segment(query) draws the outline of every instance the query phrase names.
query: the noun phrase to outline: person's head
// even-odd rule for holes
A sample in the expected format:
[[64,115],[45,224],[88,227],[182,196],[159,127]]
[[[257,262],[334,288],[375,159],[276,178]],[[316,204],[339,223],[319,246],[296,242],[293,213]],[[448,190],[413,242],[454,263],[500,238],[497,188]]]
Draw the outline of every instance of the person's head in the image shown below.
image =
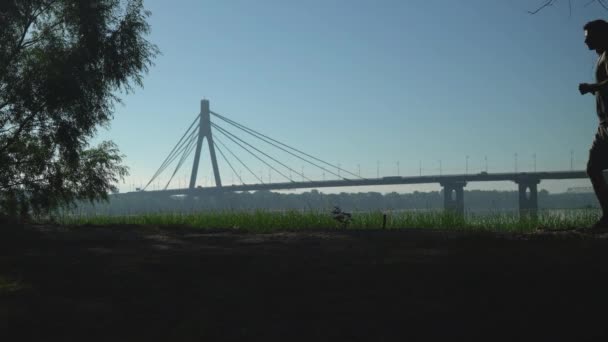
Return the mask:
[[608,47],[608,22],[600,19],[588,22],[584,27],[585,35],[586,36],[585,41],[590,50],[605,51]]

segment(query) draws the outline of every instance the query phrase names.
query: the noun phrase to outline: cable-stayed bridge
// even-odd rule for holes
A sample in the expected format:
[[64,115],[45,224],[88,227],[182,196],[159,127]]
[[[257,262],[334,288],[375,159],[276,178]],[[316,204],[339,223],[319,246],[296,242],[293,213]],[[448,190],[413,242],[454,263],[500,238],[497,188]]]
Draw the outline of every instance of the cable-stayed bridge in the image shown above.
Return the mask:
[[[201,111],[182,136],[147,184],[139,191],[124,194],[131,196],[143,193],[147,195],[164,196],[183,194],[193,196],[197,194],[230,191],[281,190],[332,187],[341,187],[439,183],[444,189],[444,208],[464,214],[464,188],[468,182],[501,181],[512,181],[518,185],[520,213],[535,213],[538,208],[538,184],[543,180],[577,179],[588,178],[585,171],[518,172],[512,173],[489,173],[417,176],[402,177],[398,176],[377,178],[366,178],[327,162],[234,121],[225,116],[210,110],[209,100],[201,100]],[[339,179],[327,180],[313,180],[305,177],[304,172],[298,172],[277,158],[255,146],[219,124],[210,120],[212,116],[228,126],[294,157],[318,169],[333,175]],[[286,180],[282,182],[266,183],[234,152],[222,140],[226,139],[253,157],[267,166]],[[204,139],[207,139],[215,186],[209,187],[196,186],[197,177],[202,147]],[[171,182],[193,151],[194,159],[190,176],[189,188],[169,189]],[[233,175],[239,179],[240,185],[223,186],[217,159],[216,150],[230,168]],[[155,180],[178,160],[163,190],[146,190]],[[260,183],[246,184],[233,166],[237,162],[249,172]],[[291,175],[296,174],[302,181],[295,181]]]

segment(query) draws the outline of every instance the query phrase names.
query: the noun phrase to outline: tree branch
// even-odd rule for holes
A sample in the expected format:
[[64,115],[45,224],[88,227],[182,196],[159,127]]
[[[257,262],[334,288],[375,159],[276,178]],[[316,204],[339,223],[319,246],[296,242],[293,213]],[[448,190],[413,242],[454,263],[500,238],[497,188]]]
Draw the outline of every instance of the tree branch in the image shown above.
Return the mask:
[[48,181],[48,177],[44,177],[46,178],[41,178],[33,180],[29,180],[19,179],[18,181],[8,184],[4,185],[0,185],[0,191],[4,191],[12,189],[16,186],[30,184],[36,183],[40,183],[44,181]]
[[0,134],[5,134],[9,133],[16,128],[14,127],[16,126],[12,126],[8,128],[4,128],[0,129]]
[[13,133],[12,137],[8,139],[8,141],[5,146],[0,147],[0,154],[4,153],[8,148],[18,140],[19,136],[23,130],[27,127],[35,117],[37,113],[37,111],[32,111],[25,119],[21,124],[17,130]]
[[539,12],[545,8],[549,6],[553,5],[553,4],[555,0],[548,0],[538,8],[536,10],[532,11],[528,11],[529,14],[533,15]]
[[[21,48],[22,49],[28,48],[29,47],[35,44],[40,41],[44,38],[43,35],[40,35],[35,38],[26,41],[22,43]],[[45,34],[49,34],[62,25],[63,25],[63,21],[59,20],[49,27],[45,28],[45,30],[41,33]]]
[[47,5],[41,4],[39,8],[32,11],[29,17],[24,26],[23,31],[19,40],[17,44],[14,48],[14,51],[10,55],[5,62],[7,64],[1,67],[6,68],[11,62],[20,52],[24,47],[24,42],[27,35],[32,25],[40,15],[49,9],[57,0],[52,0],[45,4]]
[[[542,5],[535,10],[533,11],[528,11],[528,13],[532,15],[536,14],[547,7],[554,5],[558,1],[556,0],[546,0]],[[590,0],[584,4],[583,7],[587,7],[591,4],[596,3],[598,4],[606,10],[608,11],[608,5],[607,0]],[[569,0],[568,2],[570,14],[572,13],[572,0]]]

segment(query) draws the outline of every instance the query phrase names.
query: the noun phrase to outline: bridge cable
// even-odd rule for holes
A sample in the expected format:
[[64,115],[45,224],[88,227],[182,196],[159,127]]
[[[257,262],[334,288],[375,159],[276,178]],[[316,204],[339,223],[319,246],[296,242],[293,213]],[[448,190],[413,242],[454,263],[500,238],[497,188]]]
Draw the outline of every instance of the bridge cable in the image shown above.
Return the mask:
[[166,190],[174,177],[183,164],[187,158],[192,152],[194,149],[196,145],[195,141],[197,140],[198,136],[193,136],[188,143],[186,148],[183,153],[174,171],[169,180],[165,186],[163,190]]
[[199,131],[193,131],[183,143],[179,150],[177,150],[168,163],[162,168],[161,172],[165,170],[177,157],[181,153],[188,148],[189,142],[192,140],[197,140]]
[[[200,117],[200,113],[194,120],[177,143],[163,162],[157,171],[152,178],[156,178],[161,171],[159,172],[160,169],[164,169],[168,161],[172,156],[184,138],[189,132],[195,124]],[[150,183],[150,182],[143,188],[145,189]]]
[[[294,173],[298,174],[298,172],[278,160],[258,149],[232,133],[224,129],[216,124],[212,123],[213,126],[223,131],[222,134],[223,132],[226,136],[226,133],[239,140],[245,144],[249,146],[265,156],[270,159],[291,171],[296,172]],[[266,163],[264,163],[270,167],[282,176],[290,181],[290,182],[295,183],[291,178],[282,173],[278,170],[274,168],[270,165]],[[300,173],[301,176],[311,182],[312,182],[312,180],[308,178],[304,177],[304,175]]]
[[[196,132],[198,131],[198,127],[193,127],[197,120],[199,120],[200,114],[197,117],[188,128],[180,139],[167,158],[168,160],[173,153],[177,154],[178,153],[177,149],[180,148],[177,146],[182,146],[189,138],[193,134],[191,133]],[[189,136],[188,132],[190,132]],[[185,136],[188,135],[188,137]]]
[[[279,146],[273,143],[250,132],[229,122],[228,123],[242,130],[256,138],[257,138],[277,148],[310,164],[327,172],[345,180],[351,180],[346,178],[342,177],[338,174],[321,166],[314,163]],[[340,167],[339,170],[343,170]]]
[[151,183],[168,167],[187,146],[186,143],[191,140],[190,139],[198,137],[198,131],[194,130],[196,131],[191,132],[187,139],[182,142],[178,150],[172,155],[170,157],[156,172],[152,178],[144,188],[144,191],[146,187]]
[[187,138],[187,139],[179,144],[178,149],[168,156],[159,169],[155,173],[150,181],[146,185],[143,189],[145,190],[166,168],[170,165],[185,148],[188,141],[194,137],[198,137],[198,130],[193,130]]
[[192,137],[192,139],[190,145],[186,149],[182,155],[182,157],[178,163],[177,166],[173,172],[169,181],[165,187],[165,191],[169,185],[169,184],[177,172],[182,166],[188,157],[192,152],[196,146],[196,142],[198,137]]
[[[253,146],[235,135],[217,125],[218,124],[211,123],[213,127],[214,127],[224,134],[225,136],[229,137],[232,141],[236,143],[236,141],[228,136],[229,135],[237,139],[242,142],[271,159],[277,163],[288,169],[297,173],[297,171],[292,169],[286,165]],[[278,173],[285,178],[293,182],[293,180],[282,173],[267,163],[256,156],[256,157]],[[309,179],[302,174],[301,174],[303,178],[307,179],[307,180],[313,182]]]
[[[267,166],[282,176],[293,182],[290,178],[285,175],[270,164],[258,156],[242,145],[237,142],[234,138],[235,138],[269,158],[278,163],[284,166],[285,165],[270,156],[262,151],[261,151],[255,147],[226,130],[217,125],[212,122],[212,126],[217,129],[221,133],[232,141],[239,146],[244,149]],[[266,184],[263,181],[261,182]]]
[[[254,172],[249,169],[246,164],[242,161],[220,140],[218,136],[214,136],[214,142],[216,141],[218,142],[229,152],[255,177],[262,183],[263,183],[263,180],[257,176]],[[244,181],[243,184],[245,184]]]
[[228,160],[218,145],[217,145],[214,140],[214,147],[219,151],[221,155],[230,167],[235,175],[238,177],[242,184],[244,184],[244,183],[241,178],[237,173],[234,168]]
[[[242,148],[257,159],[261,161],[263,163],[271,167],[270,165],[269,165],[263,160],[248,149],[242,145],[240,144],[231,137],[227,135],[220,131],[220,133],[221,133],[236,144]],[[259,177],[252,171],[247,167],[248,170],[263,184],[265,184],[262,178]],[[217,137],[217,135],[215,135],[214,138]]]
[[[243,125],[219,114],[212,111],[210,111],[211,114],[244,131],[252,135],[258,135],[273,141],[281,145],[293,150],[306,156],[314,159],[332,167],[345,172],[354,176],[361,179],[367,179],[360,176],[322,160],[306,153],[283,143],[267,136],[254,130]],[[320,168],[322,168],[314,164],[312,164]],[[343,179],[348,180],[348,179],[342,177]],[[263,138],[258,137],[259,140]],[[267,140],[266,142],[270,144]]]

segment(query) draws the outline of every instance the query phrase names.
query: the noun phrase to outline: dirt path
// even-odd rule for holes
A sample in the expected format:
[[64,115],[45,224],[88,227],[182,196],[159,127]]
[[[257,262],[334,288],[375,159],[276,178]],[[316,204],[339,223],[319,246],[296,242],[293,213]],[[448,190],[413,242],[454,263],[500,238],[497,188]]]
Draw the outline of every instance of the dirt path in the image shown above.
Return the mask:
[[183,228],[87,227],[71,230],[54,227],[36,226],[17,229],[0,228],[0,329],[2,336],[16,336],[10,341],[215,341],[263,340],[268,341],[401,341],[409,337],[449,340],[480,337],[490,340],[606,340],[608,332],[608,239],[572,233],[550,233],[522,235],[447,233],[417,230],[387,231],[309,232],[266,234],[249,234],[223,231],[207,232]]

